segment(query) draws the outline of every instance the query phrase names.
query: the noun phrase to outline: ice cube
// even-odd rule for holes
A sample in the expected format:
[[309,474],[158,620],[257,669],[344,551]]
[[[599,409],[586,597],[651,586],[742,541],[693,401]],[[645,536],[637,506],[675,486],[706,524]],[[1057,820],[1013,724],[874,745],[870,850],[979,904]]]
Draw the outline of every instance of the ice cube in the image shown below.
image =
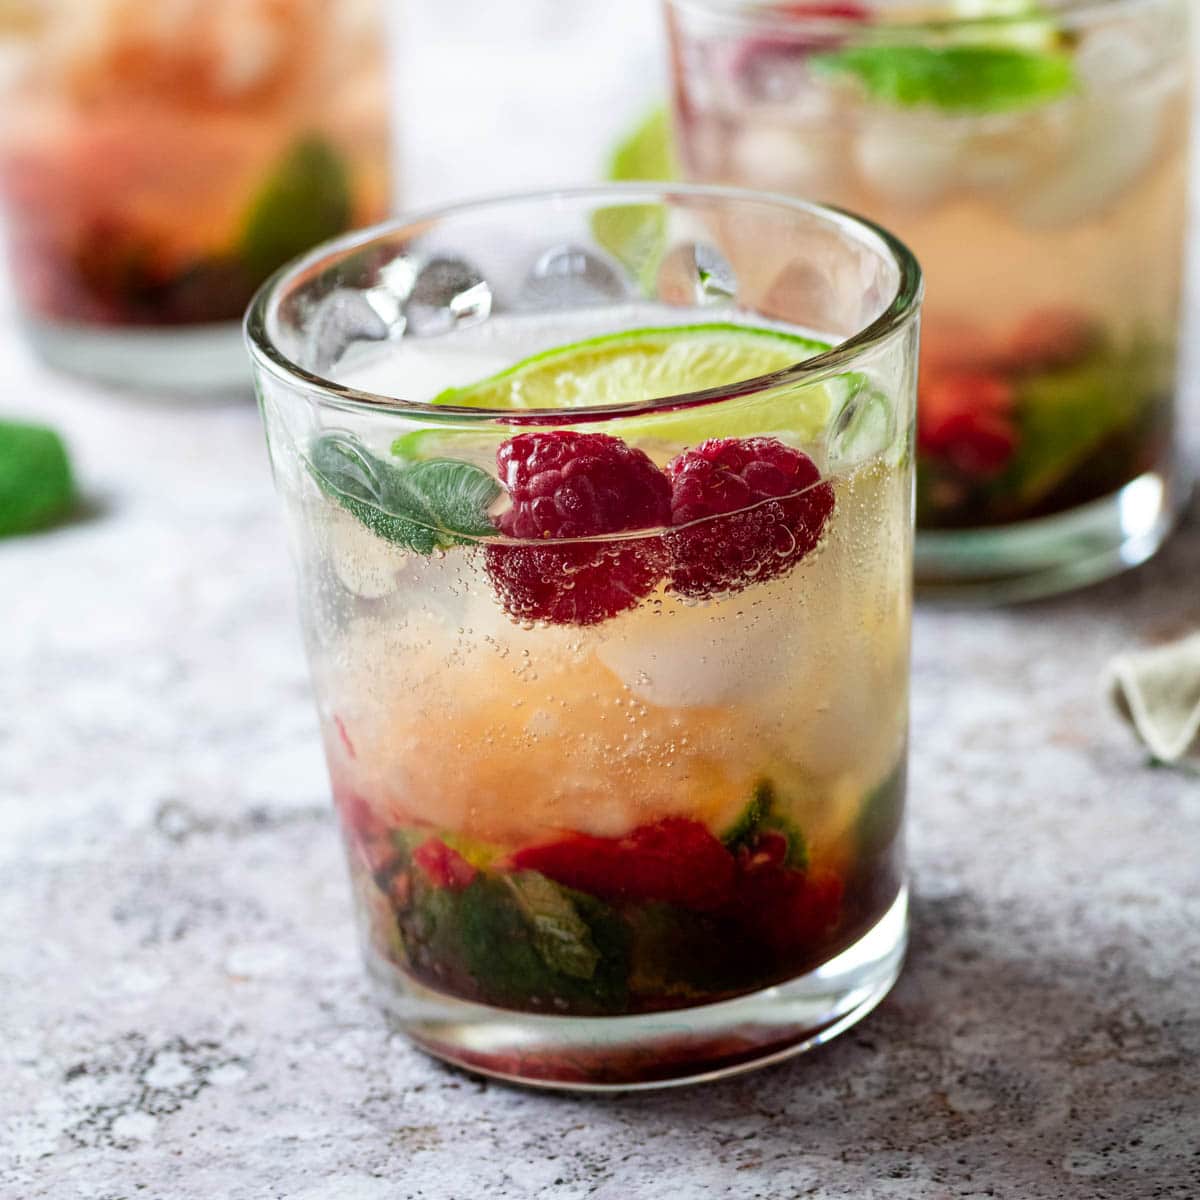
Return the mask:
[[1047,173],[1042,183],[1027,190],[1017,212],[1028,226],[1049,228],[1071,225],[1103,214],[1149,168],[1158,154],[1162,121],[1162,96],[1148,92],[1140,95],[1131,93],[1110,97],[1093,97],[1082,101],[1072,142],[1057,168]]
[[335,366],[353,343],[365,341],[377,342],[399,337],[404,331],[405,322],[399,300],[389,288],[381,286],[364,290],[338,288],[319,301],[310,317],[305,349],[305,364],[311,371],[324,372]]
[[896,435],[894,407],[885,393],[865,382],[849,396],[835,422],[828,449],[828,463],[830,471],[840,472],[879,455],[892,445]]
[[952,118],[924,115],[914,116],[896,113],[870,120],[861,130],[854,145],[854,158],[863,181],[886,201],[907,207],[925,207],[941,199],[959,180],[965,140],[965,130]]
[[491,287],[477,268],[465,260],[435,255],[420,268],[405,307],[408,335],[419,337],[438,336],[460,327],[480,323],[491,315],[493,299]]
[[602,256],[576,245],[564,244],[547,249],[538,257],[522,284],[517,300],[519,307],[541,310],[570,305],[590,305],[625,300],[632,294],[626,274]]
[[1152,63],[1147,47],[1119,30],[1099,30],[1088,37],[1077,52],[1076,67],[1085,89],[1077,99],[1058,106],[1059,119],[1067,126],[1062,159],[1040,185],[1029,190],[1019,212],[1025,222],[1036,227],[1057,227],[1096,217],[1116,201],[1153,164],[1160,147],[1167,87],[1147,70]]
[[730,154],[732,175],[758,188],[790,192],[820,198],[830,191],[836,179],[838,161],[833,142],[818,129],[789,123],[780,125],[766,124],[757,121],[735,134]]
[[378,600],[396,590],[398,573],[406,561],[406,555],[394,546],[373,534],[351,515],[329,504],[325,504],[317,550],[343,588],[362,600]]
[[716,618],[708,608],[672,604],[655,617],[629,621],[613,628],[613,636],[598,646],[596,656],[638,699],[660,708],[712,707],[747,701],[769,686],[790,668],[784,649],[798,634],[799,617],[794,605],[778,603],[777,591],[756,602],[726,604],[727,612]]

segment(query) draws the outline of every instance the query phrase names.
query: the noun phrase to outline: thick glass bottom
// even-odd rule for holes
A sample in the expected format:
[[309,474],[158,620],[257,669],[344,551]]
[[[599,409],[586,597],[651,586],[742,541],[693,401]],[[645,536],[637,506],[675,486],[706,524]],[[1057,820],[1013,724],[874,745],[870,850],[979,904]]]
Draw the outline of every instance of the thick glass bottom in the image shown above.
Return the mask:
[[1109,496],[1064,513],[997,528],[948,532],[919,530],[916,541],[915,566],[918,595],[923,599],[945,599],[967,603],[1001,603],[1031,600],[1065,592],[1105,579],[1144,563],[1157,552],[1173,528],[1187,499],[1188,489],[1179,471],[1165,469],[1143,474]]
[[30,320],[26,326],[35,351],[50,366],[114,388],[142,393],[157,392],[160,399],[193,402],[198,399],[251,395],[251,381],[238,322],[188,327],[136,328],[94,327]]
[[823,966],[784,984],[726,1002],[689,1009],[621,1017],[554,1017],[524,1014],[465,1002],[416,984],[389,962],[368,949],[367,964],[374,989],[390,1020],[422,1049],[440,1059],[484,1075],[531,1086],[580,1091],[639,1090],[702,1082],[747,1071],[788,1058],[830,1040],[869,1013],[889,991],[901,970],[907,935],[907,890],[902,888],[891,908],[862,938]]

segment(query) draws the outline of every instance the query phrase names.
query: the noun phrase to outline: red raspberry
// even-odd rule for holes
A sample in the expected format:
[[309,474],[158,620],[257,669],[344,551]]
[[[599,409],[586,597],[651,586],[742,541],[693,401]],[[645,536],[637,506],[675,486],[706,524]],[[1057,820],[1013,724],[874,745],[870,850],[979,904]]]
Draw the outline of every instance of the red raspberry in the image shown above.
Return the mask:
[[934,377],[922,387],[918,412],[918,446],[922,453],[943,460],[965,475],[978,478],[990,478],[1003,471],[1017,448],[1018,436],[1013,416],[1015,394],[1011,383],[999,375],[982,372],[957,372]]
[[672,485],[671,518],[678,530],[666,538],[671,555],[671,582],[674,590],[688,597],[705,598],[784,575],[817,545],[835,502],[832,485],[821,482],[818,468],[808,456],[770,437],[710,440],[674,459],[666,469]]
[[563,885],[613,902],[664,901],[703,911],[719,908],[730,900],[736,871],[734,856],[703,824],[683,818],[668,818],[651,825],[640,827],[624,838],[610,839],[577,834],[558,842],[526,848],[511,856],[513,869],[536,871]]
[[[786,3],[778,5],[776,10],[780,19],[780,31],[748,39],[736,49],[732,63],[734,76],[753,98],[778,101],[790,98],[800,83],[794,73],[788,73],[789,64],[796,60],[802,60],[810,54],[837,47],[846,40],[832,28],[819,32],[803,22],[869,22],[872,14],[865,5],[848,0],[819,0],[815,2]],[[795,28],[787,28],[788,19],[798,22]]]
[[[659,527],[670,522],[670,488],[664,475],[644,453],[609,435],[553,431],[518,435],[501,445],[497,454],[499,476],[509,491],[513,506],[499,517],[498,526],[509,537],[529,541],[585,538]],[[488,546],[485,557],[487,571],[506,610],[517,619],[583,625],[600,622],[636,605],[656,587],[665,570],[665,555],[659,537],[614,541],[591,541],[554,545]]]
[[346,835],[364,865],[373,873],[386,873],[395,865],[398,855],[387,826],[374,812],[364,798],[353,792],[339,794],[335,799]]
[[840,877],[829,872],[815,873],[784,868],[779,862],[743,858],[739,862],[739,872],[731,910],[740,920],[744,927],[780,955],[808,954],[818,952],[840,919],[844,887]]
[[433,838],[421,844],[412,854],[413,863],[435,887],[459,891],[463,890],[471,884],[478,872],[464,857],[439,839]]

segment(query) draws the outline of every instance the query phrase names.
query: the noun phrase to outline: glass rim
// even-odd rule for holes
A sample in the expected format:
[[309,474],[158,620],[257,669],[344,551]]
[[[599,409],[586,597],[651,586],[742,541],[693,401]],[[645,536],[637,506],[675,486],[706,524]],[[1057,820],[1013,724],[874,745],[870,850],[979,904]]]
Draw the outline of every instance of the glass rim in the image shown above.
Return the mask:
[[[837,207],[775,193],[712,185],[634,182],[601,184],[507,193],[422,209],[327,241],[281,268],[261,286],[248,308],[242,327],[253,364],[289,386],[320,394],[320,402],[351,412],[381,414],[506,425],[580,424],[698,408],[798,384],[815,384],[849,369],[856,360],[916,319],[924,295],[923,275],[916,257],[902,241],[876,223]],[[581,408],[487,409],[435,404],[355,388],[303,367],[276,345],[270,334],[270,324],[288,290],[307,277],[312,278],[366,247],[439,220],[490,209],[503,210],[529,204],[595,200],[611,205],[665,202],[674,196],[764,206],[817,218],[892,261],[899,273],[895,293],[878,317],[832,348],[776,371],[724,386],[609,405]]]
[[[1090,21],[1163,4],[1167,0],[1061,0],[1055,5],[1021,13],[955,15],[951,13],[938,17],[894,17],[886,22],[871,23],[848,15],[805,13],[781,4],[773,10],[768,0],[663,0],[667,7],[683,11],[689,10],[748,28],[838,34],[870,32],[877,36],[923,34],[934,35],[961,30],[998,30],[1045,21],[1058,22],[1070,27],[1085,25]],[[879,0],[863,0],[866,7],[875,6]]]

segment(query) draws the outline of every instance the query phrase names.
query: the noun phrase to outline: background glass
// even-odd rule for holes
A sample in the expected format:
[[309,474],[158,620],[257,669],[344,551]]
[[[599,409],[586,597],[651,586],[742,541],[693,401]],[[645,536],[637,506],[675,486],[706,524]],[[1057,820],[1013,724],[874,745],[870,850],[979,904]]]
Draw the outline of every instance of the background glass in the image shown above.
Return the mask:
[[[388,1012],[426,1050],[476,1070],[554,1087],[650,1086],[716,1075],[799,1051],[844,1029],[877,1003],[898,973],[906,928],[901,829],[905,778],[911,543],[911,446],[920,274],[906,250],[868,225],[812,206],[714,190],[639,186],[531,196],[428,213],[306,258],[260,295],[247,322],[277,484],[286,504],[299,571],[307,640],[371,977]],[[708,437],[766,435],[804,446],[825,482],[780,504],[828,503],[828,520],[797,561],[795,537],[771,542],[780,563],[703,599],[680,584],[681,543],[718,526],[641,530],[614,541],[515,542],[496,531],[440,538],[395,496],[409,487],[397,473],[453,467],[505,503],[494,477],[497,448],[516,434],[568,429],[613,434],[660,465]],[[482,349],[504,362],[592,332],[733,319],[824,336],[838,348],[763,378],[694,395],[573,410],[494,412],[422,404],[444,385],[479,377]],[[575,623],[514,618],[512,564],[529,554],[538,578],[573,572],[583,587],[598,563],[630,580],[646,562],[657,564],[639,603]],[[748,521],[775,520],[770,505]]]
[[918,439],[917,582],[961,595],[1017,599],[1083,583],[1142,561],[1155,551],[1173,523],[1184,495],[1174,432],[1177,347],[1188,169],[1190,44],[1184,0],[1093,0],[1041,6],[1020,3],[971,6],[968,21],[962,5],[850,4],[785,5],[739,0],[667,0],[678,139],[685,176],[805,195],[859,211],[898,231],[919,256],[929,281]]
[[17,299],[36,347],[51,362],[118,385],[191,393],[246,385],[238,328],[252,294],[274,269],[321,240],[387,215],[390,190],[390,146],[383,7],[378,0],[195,0],[166,4],[146,0],[15,0],[0,9],[0,189]]

